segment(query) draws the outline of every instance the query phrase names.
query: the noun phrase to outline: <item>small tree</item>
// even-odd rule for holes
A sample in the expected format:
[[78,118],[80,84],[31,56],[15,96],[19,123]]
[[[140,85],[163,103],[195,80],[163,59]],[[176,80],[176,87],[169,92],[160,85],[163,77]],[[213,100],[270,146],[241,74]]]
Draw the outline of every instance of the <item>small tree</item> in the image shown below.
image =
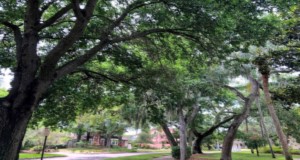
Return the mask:
[[257,156],[259,156],[259,152],[258,147],[259,147],[263,146],[266,142],[264,138],[260,136],[258,135],[260,134],[254,133],[250,133],[248,134],[248,133],[243,136],[243,140],[244,140],[246,145],[248,148],[252,148],[256,149]]

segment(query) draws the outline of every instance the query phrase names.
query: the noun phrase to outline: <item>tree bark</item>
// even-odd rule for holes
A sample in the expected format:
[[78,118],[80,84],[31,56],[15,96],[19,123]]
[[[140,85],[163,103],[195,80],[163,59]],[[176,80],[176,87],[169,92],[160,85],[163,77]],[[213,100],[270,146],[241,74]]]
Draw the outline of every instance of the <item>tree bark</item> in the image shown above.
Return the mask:
[[111,148],[112,144],[111,146],[111,135],[107,135],[106,138],[106,146],[107,148]]
[[23,112],[13,111],[9,109],[4,108],[0,108],[0,122],[1,120],[0,127],[0,159],[3,160],[16,160],[19,158],[18,154],[20,149],[22,145],[22,141],[25,134],[27,125],[31,117],[31,113],[29,112]]
[[263,88],[265,98],[266,102],[270,115],[271,116],[276,129],[276,131],[283,149],[283,154],[285,155],[285,159],[288,160],[293,160],[292,156],[291,155],[288,150],[288,145],[286,137],[282,129],[278,118],[276,114],[276,112],[273,105],[269,90],[268,85],[268,78],[269,78],[267,74],[262,74]]
[[186,130],[186,124],[185,117],[184,117],[182,109],[180,109],[182,108],[178,109],[179,115],[180,130],[179,128],[180,135],[180,160],[185,160],[186,158],[187,141]]
[[255,144],[255,147],[258,158],[259,156],[259,152],[257,144]]
[[255,99],[258,95],[258,90],[259,86],[257,82],[253,78],[249,77],[249,79],[252,85],[252,88],[251,93],[247,98],[242,95],[241,93],[236,90],[235,91],[240,98],[244,100],[244,107],[242,113],[235,117],[231,125],[230,126],[226,135],[223,142],[221,158],[220,160],[232,160],[231,153],[233,142],[238,129],[240,125],[248,116],[249,115],[251,106]]
[[202,154],[203,152],[202,153],[201,143],[205,137],[209,136],[209,135],[213,134],[214,131],[222,125],[228,122],[234,118],[236,116],[234,115],[230,117],[225,119],[222,121],[212,126],[204,132],[203,133],[199,133],[197,130],[193,129],[193,132],[196,137],[196,139],[195,143],[193,147],[193,153],[197,153]]
[[171,146],[178,146],[178,144],[175,139],[171,132],[170,131],[166,123],[162,121],[162,122],[159,123],[163,130]]
[[196,154],[203,154],[201,145],[203,138],[202,136],[197,136],[196,140],[193,147],[193,153]]
[[266,138],[270,149],[271,155],[272,153],[272,158],[276,158],[276,157],[273,150],[271,140],[269,136],[268,130],[266,128],[263,115],[260,104],[259,103],[259,96],[256,100],[257,105],[259,113],[260,120],[260,124],[263,136],[264,137]]
[[193,140],[195,137],[191,129],[189,129],[187,133],[187,142],[188,146],[193,146]]
[[90,134],[92,133],[88,132],[87,133],[86,141],[89,142],[90,138],[91,138]]

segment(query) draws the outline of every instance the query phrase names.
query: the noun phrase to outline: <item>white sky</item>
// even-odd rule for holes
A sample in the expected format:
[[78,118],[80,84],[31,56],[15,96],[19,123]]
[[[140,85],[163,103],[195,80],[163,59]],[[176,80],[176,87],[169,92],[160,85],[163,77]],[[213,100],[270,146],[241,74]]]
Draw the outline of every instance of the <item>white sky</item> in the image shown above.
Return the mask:
[[1,69],[0,72],[0,88],[9,89],[10,87],[10,83],[13,77],[12,72],[8,69]]

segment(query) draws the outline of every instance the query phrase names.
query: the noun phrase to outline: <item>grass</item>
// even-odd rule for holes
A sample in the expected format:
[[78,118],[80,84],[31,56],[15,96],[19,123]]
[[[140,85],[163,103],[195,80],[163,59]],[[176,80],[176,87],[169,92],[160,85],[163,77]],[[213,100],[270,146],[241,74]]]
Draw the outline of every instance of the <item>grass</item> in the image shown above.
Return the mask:
[[157,158],[170,155],[170,153],[160,153],[156,154],[148,154],[144,155],[130,156],[118,158],[109,158],[104,160],[130,160],[128,159],[133,160],[154,160],[152,159]]
[[[276,159],[273,159],[271,156],[271,154],[267,154],[263,153],[258,157],[257,158],[256,154],[252,154],[249,152],[233,152],[232,155],[232,159],[235,160],[283,160],[285,159],[283,155],[279,155],[279,154],[276,155]],[[207,160],[219,160],[221,156],[221,153],[209,153],[211,154],[195,155],[194,154],[193,158],[197,158],[197,160],[202,160],[200,159]],[[293,158],[300,158],[300,156],[296,155],[294,155]]]
[[[32,158],[40,158],[41,156],[41,154],[37,154],[27,153],[21,153],[20,155],[19,153],[19,158],[22,159],[29,158],[27,159]],[[44,157],[65,157],[65,155],[59,154],[44,154]]]

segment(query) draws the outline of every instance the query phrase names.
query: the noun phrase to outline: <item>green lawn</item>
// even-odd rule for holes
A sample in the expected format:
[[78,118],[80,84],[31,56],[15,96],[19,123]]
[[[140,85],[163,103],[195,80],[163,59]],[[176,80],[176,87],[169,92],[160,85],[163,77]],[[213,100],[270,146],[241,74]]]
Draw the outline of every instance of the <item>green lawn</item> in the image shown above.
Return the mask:
[[133,160],[151,160],[155,158],[166,156],[170,155],[170,153],[161,153],[157,154],[148,154],[144,155],[130,156],[118,158],[109,158],[104,160],[130,160],[128,159]]
[[[232,159],[235,160],[284,160],[284,156],[282,155],[276,155],[276,159],[273,159],[271,156],[271,154],[260,154],[259,158],[258,156],[257,158],[256,154],[252,154],[248,152],[233,152],[232,155]],[[219,160],[221,156],[220,157],[221,153],[210,153],[212,154],[208,154],[196,156],[198,158],[203,158],[211,160]],[[298,155],[294,155],[293,158],[300,158],[300,156]]]
[[[41,156],[41,154],[37,154],[25,153],[21,153],[20,155],[19,153],[19,158],[22,159],[29,158],[27,159],[32,158],[40,158]],[[44,154],[44,157],[65,157],[65,155],[59,154]]]

